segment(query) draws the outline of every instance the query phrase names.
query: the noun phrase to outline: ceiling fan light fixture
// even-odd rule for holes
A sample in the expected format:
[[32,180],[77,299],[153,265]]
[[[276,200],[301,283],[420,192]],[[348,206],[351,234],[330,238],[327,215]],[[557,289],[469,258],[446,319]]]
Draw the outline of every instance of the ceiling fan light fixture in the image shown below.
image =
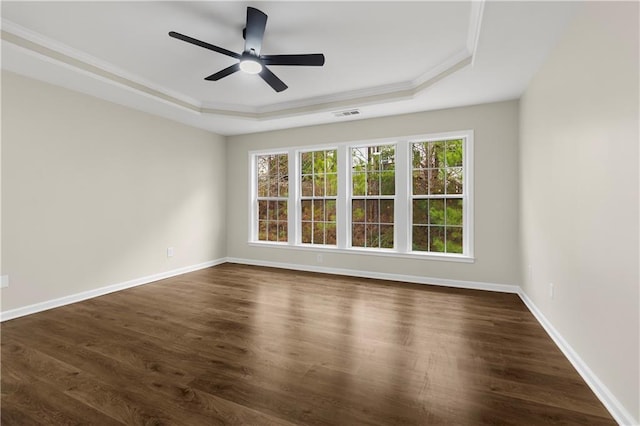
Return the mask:
[[169,36],[213,51],[239,60],[235,64],[204,78],[208,81],[216,81],[240,71],[250,74],[257,74],[273,89],[278,93],[285,90],[289,87],[273,73],[267,66],[272,65],[301,66],[323,66],[325,61],[324,54],[306,54],[260,55],[268,16],[264,12],[252,7],[247,7],[247,15],[246,26],[243,32],[245,43],[243,54],[239,54],[223,48],[173,31],[169,32]]
[[250,58],[245,58],[240,61],[240,69],[244,72],[250,74],[257,74],[261,72],[263,68],[262,64],[258,60]]

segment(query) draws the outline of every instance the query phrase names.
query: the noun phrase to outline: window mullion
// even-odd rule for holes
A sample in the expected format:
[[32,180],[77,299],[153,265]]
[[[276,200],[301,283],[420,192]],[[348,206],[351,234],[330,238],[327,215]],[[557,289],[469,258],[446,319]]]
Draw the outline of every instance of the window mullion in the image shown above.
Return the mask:
[[350,235],[349,231],[351,224],[350,211],[349,207],[350,201],[350,180],[349,169],[351,165],[351,160],[349,154],[349,147],[345,145],[341,145],[337,147],[338,163],[338,184],[336,208],[337,210],[337,247],[343,249],[349,247]]
[[300,243],[301,228],[299,217],[300,207],[298,202],[300,190],[300,170],[298,154],[293,148],[288,151],[288,174],[289,189],[288,196],[288,222],[288,245],[295,245]]
[[395,209],[396,245],[397,251],[401,253],[405,253],[410,251],[409,243],[410,221],[410,210],[411,198],[410,194],[411,182],[411,171],[409,158],[410,152],[408,141],[399,141],[396,146],[396,202],[394,203]]

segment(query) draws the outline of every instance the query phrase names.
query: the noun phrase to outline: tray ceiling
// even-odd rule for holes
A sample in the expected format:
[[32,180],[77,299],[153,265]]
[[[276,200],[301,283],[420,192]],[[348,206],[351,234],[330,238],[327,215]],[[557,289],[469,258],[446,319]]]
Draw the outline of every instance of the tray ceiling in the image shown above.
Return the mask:
[[[236,134],[356,118],[336,118],[332,111],[360,107],[362,118],[507,99],[518,97],[579,4],[563,3],[403,2],[2,2],[2,68],[224,134]],[[277,94],[257,76],[238,73],[214,83],[203,78],[232,64],[234,59],[168,37],[167,32],[174,30],[240,53],[243,48],[242,30],[249,4],[269,15],[262,54],[325,53],[325,67],[270,67],[290,88]]]

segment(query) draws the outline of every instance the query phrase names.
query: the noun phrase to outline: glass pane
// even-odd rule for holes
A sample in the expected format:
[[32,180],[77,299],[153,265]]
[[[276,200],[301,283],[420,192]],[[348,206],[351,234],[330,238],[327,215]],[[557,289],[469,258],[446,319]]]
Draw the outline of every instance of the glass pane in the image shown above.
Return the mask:
[[268,176],[264,175],[260,175],[258,179],[258,197],[267,197],[268,195]]
[[394,229],[393,225],[380,225],[380,248],[394,248]]
[[429,229],[429,234],[430,250],[428,251],[435,252],[445,252],[445,238],[444,227],[440,226],[430,226]]
[[379,238],[380,226],[377,224],[366,224],[366,247],[380,247]]
[[380,223],[394,224],[394,200],[380,200]]
[[313,196],[313,176],[311,175],[303,175],[302,178],[301,192],[303,197],[309,197]]
[[305,152],[301,154],[301,174],[305,175],[306,174],[312,174],[313,172],[313,162],[312,153],[310,152]]
[[412,250],[417,251],[428,251],[428,231],[429,227],[425,226],[412,226]]
[[312,219],[312,201],[310,200],[303,200],[301,203],[301,215],[302,221],[311,221]]
[[413,195],[424,195],[428,194],[429,170],[425,169],[419,170],[413,170]]
[[354,173],[352,177],[352,181],[353,195],[356,196],[362,195],[366,195],[366,173]]
[[262,200],[258,201],[258,214],[259,220],[266,220],[267,218],[267,201],[265,200]]
[[314,196],[318,197],[322,197],[325,193],[325,189],[324,185],[325,181],[325,175],[323,174],[315,174],[314,177]]
[[380,164],[380,147],[375,146],[367,147],[367,172],[376,172],[381,169]]
[[367,195],[380,195],[380,173],[376,172],[367,173]]
[[429,170],[429,174],[428,185],[429,194],[444,194],[445,184],[445,169],[441,169],[437,170]]
[[360,199],[358,200],[352,200],[352,222],[355,222],[353,223],[359,222],[363,223],[365,218],[365,204],[364,200]]
[[267,239],[270,241],[277,241],[277,222],[273,221],[268,221],[267,224]]
[[367,147],[361,147],[359,148],[352,148],[352,166],[353,172],[365,172],[367,165]]
[[324,204],[324,200],[317,200],[313,201],[313,218],[314,222],[323,221],[325,220]]
[[336,222],[336,201],[334,200],[326,200],[325,208],[326,220],[326,221],[331,222]]
[[395,195],[395,171],[385,171],[381,173],[381,195]]
[[314,173],[317,174],[319,173],[324,174],[325,172],[325,152],[323,151],[317,151],[313,152],[314,169]]
[[428,200],[424,199],[420,200],[413,200],[412,206],[413,210],[413,215],[412,224],[428,224]]
[[327,244],[336,245],[337,237],[336,224],[334,223],[327,223],[325,227],[325,244]]
[[312,223],[310,222],[302,222],[302,243],[311,243],[312,241]]
[[456,225],[461,226],[463,223],[463,206],[462,199],[446,199],[446,225]]
[[446,167],[462,167],[463,163],[463,140],[452,140],[446,142]]
[[412,146],[412,165],[414,169],[423,168],[427,168],[427,163],[428,143],[413,143]]
[[443,225],[445,224],[445,220],[444,199],[430,199],[429,202],[429,224]]
[[365,224],[354,224],[352,227],[352,247],[365,247]]
[[266,209],[266,220],[273,220],[275,219],[275,215],[273,211],[272,212],[273,207],[270,205],[274,203],[272,202],[271,204],[269,201],[265,201]]
[[288,180],[287,176],[281,177],[283,176],[281,176],[279,184],[279,197],[287,197],[288,195]]
[[278,213],[278,220],[281,221],[287,221],[288,214],[287,207],[287,201],[278,201],[278,207],[277,205]]
[[284,242],[288,241],[287,222],[283,222],[282,221],[278,222],[278,241],[283,242]]
[[379,200],[373,199],[375,200],[365,200],[366,220],[367,223],[379,223],[379,215],[378,206]]
[[283,154],[278,156],[279,166],[278,174],[279,192],[279,196],[284,197],[288,196],[288,156],[285,154]]
[[325,225],[324,222],[314,222],[313,227],[313,243],[316,244],[324,244],[324,229]]
[[462,168],[452,168],[450,169],[446,169],[447,173],[447,177],[446,188],[447,194],[463,194],[463,175]]
[[259,221],[258,232],[258,239],[264,242],[267,238],[267,221]]
[[337,173],[337,150],[333,150],[329,151],[326,151],[326,172],[329,173]]
[[434,142],[429,142],[427,153],[427,168],[438,168],[445,167],[445,141],[436,141]]
[[278,197],[278,186],[279,182],[278,181],[277,176],[271,176],[269,177],[268,196],[271,197]]
[[381,156],[381,166],[382,170],[389,170],[387,171],[395,170],[395,159],[394,150],[388,149],[386,149],[382,151]]
[[463,253],[463,227],[446,227],[446,251],[449,253]]
[[326,177],[326,196],[336,196],[337,194],[337,174],[333,173],[331,174],[327,174]]

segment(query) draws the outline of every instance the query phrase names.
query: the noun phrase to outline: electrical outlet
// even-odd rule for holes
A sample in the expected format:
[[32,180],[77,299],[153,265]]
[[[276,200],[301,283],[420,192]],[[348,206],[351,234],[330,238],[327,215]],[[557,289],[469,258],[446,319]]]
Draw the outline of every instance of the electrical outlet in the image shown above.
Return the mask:
[[549,296],[551,300],[554,300],[555,294],[555,284],[553,283],[549,283]]
[[323,255],[321,254],[317,254],[317,263],[323,263]]
[[167,247],[167,257],[173,257],[174,255],[174,249],[173,247],[169,247],[168,249]]
[[5,288],[9,286],[9,276],[7,275],[2,275],[0,278],[0,288]]

